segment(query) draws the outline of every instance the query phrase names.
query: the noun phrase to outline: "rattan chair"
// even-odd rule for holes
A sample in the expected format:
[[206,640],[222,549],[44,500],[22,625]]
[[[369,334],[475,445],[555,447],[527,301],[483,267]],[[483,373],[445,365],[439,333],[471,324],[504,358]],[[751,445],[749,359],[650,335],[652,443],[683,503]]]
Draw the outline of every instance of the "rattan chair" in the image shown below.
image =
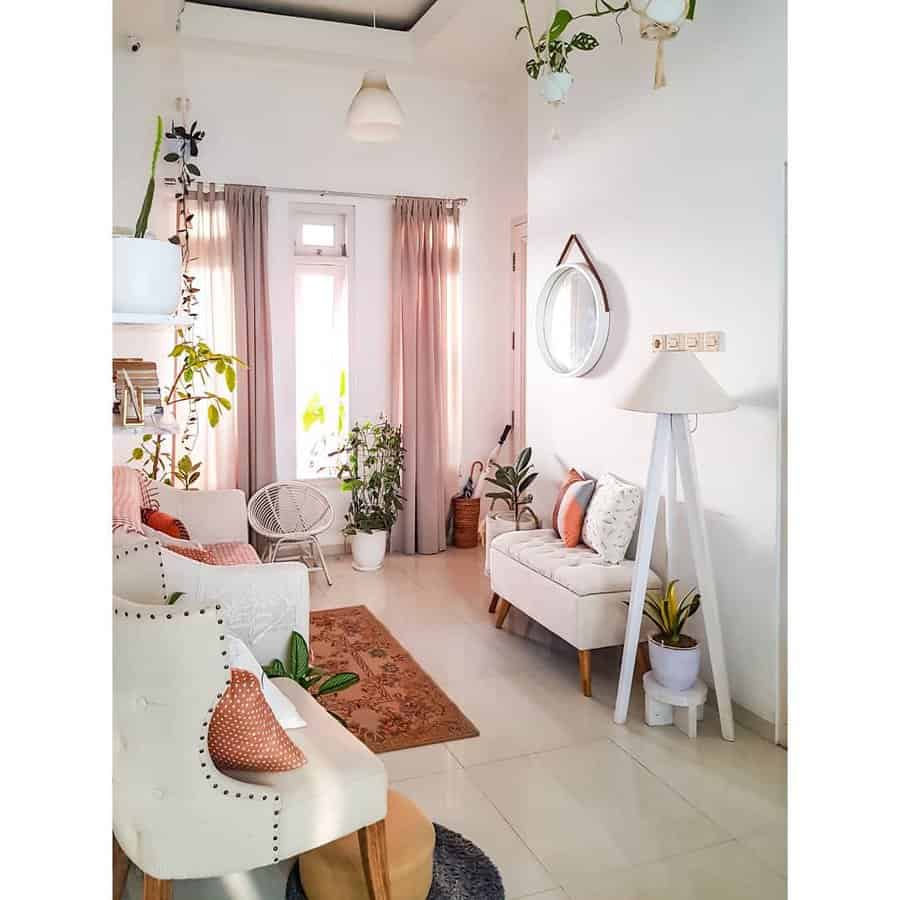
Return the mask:
[[296,545],[301,559],[306,562],[310,571],[322,571],[330,587],[332,581],[322,549],[317,536],[330,528],[334,520],[334,509],[321,491],[301,481],[283,481],[268,485],[255,493],[248,504],[248,517],[251,528],[268,542],[263,556],[265,562],[277,561],[279,552],[286,545]]

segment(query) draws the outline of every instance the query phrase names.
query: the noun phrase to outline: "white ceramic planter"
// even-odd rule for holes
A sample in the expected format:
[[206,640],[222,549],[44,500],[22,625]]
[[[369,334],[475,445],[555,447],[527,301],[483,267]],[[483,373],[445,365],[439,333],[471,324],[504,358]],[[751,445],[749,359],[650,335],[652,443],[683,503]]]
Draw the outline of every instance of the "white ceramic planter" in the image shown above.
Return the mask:
[[574,80],[572,75],[567,72],[546,72],[539,77],[538,86],[542,97],[549,103],[557,104],[565,102],[568,93]]
[[663,645],[652,638],[648,641],[651,666],[655,678],[663,686],[675,691],[685,691],[693,687],[699,676],[701,655],[699,643],[690,648],[675,648]]
[[371,533],[358,532],[351,537],[352,566],[355,570],[366,572],[379,570],[383,565],[386,549],[387,531],[379,530]]
[[167,315],[175,312],[181,300],[181,252],[179,247],[168,242],[130,237],[113,237],[113,311],[117,313]]

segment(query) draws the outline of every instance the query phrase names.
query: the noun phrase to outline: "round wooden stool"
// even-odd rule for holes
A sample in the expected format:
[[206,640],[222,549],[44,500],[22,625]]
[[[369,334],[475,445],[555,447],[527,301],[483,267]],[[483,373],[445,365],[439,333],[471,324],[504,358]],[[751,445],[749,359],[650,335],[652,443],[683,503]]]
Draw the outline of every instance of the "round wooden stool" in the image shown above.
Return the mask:
[[[388,796],[388,809],[386,819],[387,848],[392,900],[425,900],[431,887],[435,838],[433,825],[411,800],[390,789]],[[308,900],[368,900],[369,896],[363,871],[357,835],[353,833],[331,843],[301,855],[299,859],[301,881]]]

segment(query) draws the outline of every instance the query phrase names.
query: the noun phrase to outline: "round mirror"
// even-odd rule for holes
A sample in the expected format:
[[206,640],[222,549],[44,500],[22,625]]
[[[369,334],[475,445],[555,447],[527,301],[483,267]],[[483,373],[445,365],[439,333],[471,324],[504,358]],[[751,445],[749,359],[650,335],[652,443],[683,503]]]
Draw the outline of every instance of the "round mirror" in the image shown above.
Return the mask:
[[609,330],[609,317],[608,306],[602,284],[585,264],[564,264],[557,267],[548,278],[543,288],[538,302],[536,327],[539,346],[546,363],[557,373],[569,376],[581,376],[590,371],[600,359],[607,341]]

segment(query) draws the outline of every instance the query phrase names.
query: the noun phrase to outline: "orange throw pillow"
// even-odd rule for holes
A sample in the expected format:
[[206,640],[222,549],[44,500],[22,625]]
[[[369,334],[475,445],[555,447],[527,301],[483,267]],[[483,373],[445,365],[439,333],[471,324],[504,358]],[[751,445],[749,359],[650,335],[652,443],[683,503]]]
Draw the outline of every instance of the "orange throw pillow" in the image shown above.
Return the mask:
[[157,531],[168,535],[174,538],[184,540],[190,540],[189,532],[183,522],[175,517],[162,511],[143,508],[141,512],[142,523]]
[[230,675],[231,683],[213,712],[208,731],[208,746],[211,759],[220,770],[238,770],[276,772],[293,770],[306,764],[306,757],[278,722],[263,694],[258,680],[250,671],[233,667]]
[[595,488],[596,482],[592,480],[583,480],[575,482],[568,487],[561,503],[558,515],[559,532],[565,546],[569,548],[576,547],[581,541],[582,526],[586,512]]
[[568,488],[572,484],[583,479],[583,477],[575,468],[571,468],[560,487],[553,511],[552,516],[552,526],[559,536],[561,536],[558,520],[560,506]]

